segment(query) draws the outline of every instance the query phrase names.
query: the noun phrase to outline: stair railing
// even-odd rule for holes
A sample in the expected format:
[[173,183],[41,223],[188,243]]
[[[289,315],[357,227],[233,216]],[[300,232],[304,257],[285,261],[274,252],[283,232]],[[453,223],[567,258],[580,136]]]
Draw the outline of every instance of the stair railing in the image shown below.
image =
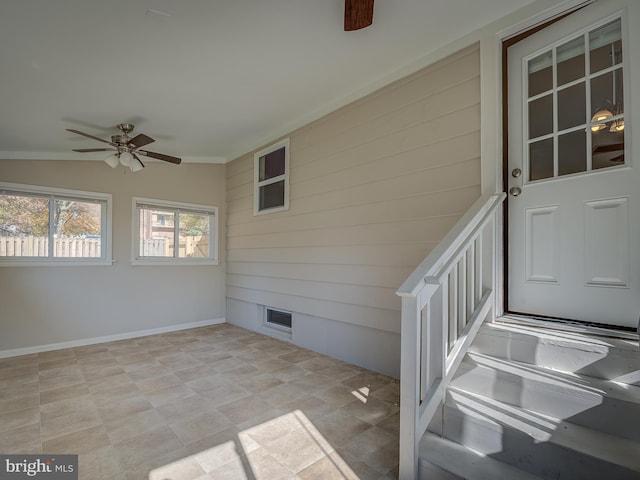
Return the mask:
[[406,280],[397,292],[402,299],[401,315],[400,444],[400,479],[418,479],[419,457],[419,443],[443,400],[447,386],[483,322],[495,319],[496,285],[501,269],[498,265],[502,258],[497,249],[501,249],[502,209],[505,193],[482,196],[456,224],[453,228]]

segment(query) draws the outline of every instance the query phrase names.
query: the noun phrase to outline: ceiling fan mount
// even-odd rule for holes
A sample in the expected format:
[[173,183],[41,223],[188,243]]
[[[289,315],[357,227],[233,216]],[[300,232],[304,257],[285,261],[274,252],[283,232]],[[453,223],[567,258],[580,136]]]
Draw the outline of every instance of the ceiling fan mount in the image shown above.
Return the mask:
[[131,138],[129,135],[135,128],[134,124],[128,123],[121,123],[116,126],[122,133],[111,136],[111,141],[109,141],[81,131],[72,129],[67,129],[67,131],[93,139],[111,146],[111,148],[74,149],[73,151],[84,153],[91,152],[116,152],[109,155],[104,161],[114,169],[119,163],[128,167],[133,171],[138,171],[145,167],[138,155],[144,156],[176,164],[181,164],[180,158],[160,153],[139,149],[142,147],[156,141],[154,139],[144,134],[139,134]]

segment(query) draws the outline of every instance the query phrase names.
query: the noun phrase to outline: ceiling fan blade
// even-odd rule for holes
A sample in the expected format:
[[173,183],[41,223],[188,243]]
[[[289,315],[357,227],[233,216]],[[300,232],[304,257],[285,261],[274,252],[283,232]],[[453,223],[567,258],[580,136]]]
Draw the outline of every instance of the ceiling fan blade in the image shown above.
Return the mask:
[[594,148],[592,153],[596,154],[599,153],[613,152],[617,151],[624,150],[624,143],[616,143],[618,144],[603,145],[599,145]]
[[152,138],[144,134],[139,134],[133,138],[128,142],[130,145],[134,145],[136,148],[155,142],[155,139]]
[[141,150],[137,150],[137,154],[138,153],[142,155],[161,160],[176,164],[180,164],[182,160],[180,158],[167,155],[154,152],[147,151]]
[[108,148],[95,148],[91,149],[73,149],[73,151],[78,152],[83,152],[81,153],[90,152],[95,152],[112,151],[116,151],[116,149]]
[[352,31],[361,29],[370,26],[373,21],[374,0],[345,0],[344,31]]
[[140,159],[135,153],[132,153],[132,156],[141,164],[144,169],[145,167],[144,163],[140,160]]
[[108,145],[116,146],[115,144],[111,142],[92,135],[76,130],[72,129],[71,129],[66,129],[66,130],[71,132],[77,134],[105,143],[110,144]]

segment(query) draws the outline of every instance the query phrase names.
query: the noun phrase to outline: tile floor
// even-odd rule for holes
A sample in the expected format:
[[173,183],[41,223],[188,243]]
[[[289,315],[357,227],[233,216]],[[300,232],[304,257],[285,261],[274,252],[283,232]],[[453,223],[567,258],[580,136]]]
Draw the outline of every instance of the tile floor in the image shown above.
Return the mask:
[[227,324],[218,325],[127,340],[4,359],[0,359],[0,453],[79,454],[80,479],[119,480],[147,479],[156,480],[392,479],[398,477],[399,381],[304,349]]

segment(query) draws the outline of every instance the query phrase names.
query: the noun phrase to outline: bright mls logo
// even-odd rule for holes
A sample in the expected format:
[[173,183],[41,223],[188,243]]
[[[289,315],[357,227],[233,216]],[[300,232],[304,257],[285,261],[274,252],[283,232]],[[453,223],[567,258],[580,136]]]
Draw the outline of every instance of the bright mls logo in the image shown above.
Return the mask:
[[78,480],[78,455],[0,455],[0,480],[40,479],[44,478],[50,480]]

